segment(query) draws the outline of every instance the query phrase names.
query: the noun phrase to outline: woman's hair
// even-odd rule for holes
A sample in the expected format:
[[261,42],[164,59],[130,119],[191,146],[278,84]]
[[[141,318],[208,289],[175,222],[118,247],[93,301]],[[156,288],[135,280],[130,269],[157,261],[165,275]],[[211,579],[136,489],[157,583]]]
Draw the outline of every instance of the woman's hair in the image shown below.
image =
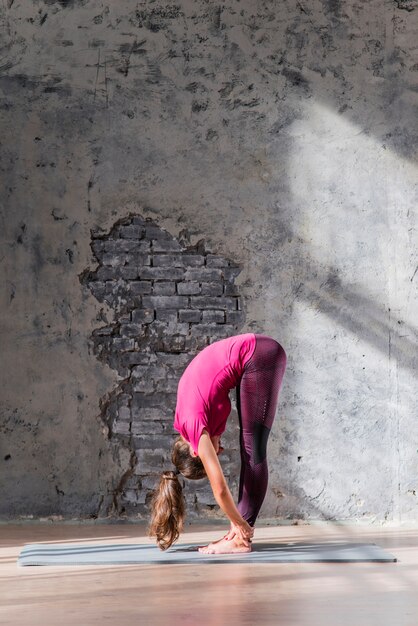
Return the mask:
[[[156,536],[158,545],[161,550],[167,550],[178,538],[183,529],[185,513],[185,502],[181,483],[175,471],[167,470],[162,472],[159,483],[152,496],[151,503],[151,518],[148,530],[148,537]],[[196,480],[208,477],[200,458],[191,455],[189,445],[180,436],[175,439],[172,447],[171,460],[181,474],[186,478]]]

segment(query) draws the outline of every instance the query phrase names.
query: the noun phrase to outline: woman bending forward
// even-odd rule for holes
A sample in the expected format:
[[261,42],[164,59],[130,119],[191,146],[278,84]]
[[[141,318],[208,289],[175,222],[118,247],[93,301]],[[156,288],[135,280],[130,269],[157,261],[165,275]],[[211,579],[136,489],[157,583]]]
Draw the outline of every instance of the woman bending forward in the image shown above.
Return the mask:
[[[209,554],[216,553],[249,552],[254,531],[254,525],[266,493],[268,481],[267,442],[276,412],[279,394],[286,365],[286,355],[282,346],[274,339],[263,334],[245,333],[219,340],[202,349],[186,367],[178,383],[176,410],[173,426],[180,434],[173,443],[171,458],[177,469],[162,472],[159,484],[152,497],[151,506],[151,520],[147,535],[157,537],[157,545],[163,550],[169,548],[178,538],[183,528],[185,513],[185,504],[178,473],[191,480],[208,478],[216,501],[229,519],[231,524],[228,533],[217,541],[199,548],[200,552]],[[224,432],[231,409],[229,391],[235,387],[240,430],[240,446],[241,466],[237,507],[234,502],[218,458],[223,449],[220,443],[220,436]]]

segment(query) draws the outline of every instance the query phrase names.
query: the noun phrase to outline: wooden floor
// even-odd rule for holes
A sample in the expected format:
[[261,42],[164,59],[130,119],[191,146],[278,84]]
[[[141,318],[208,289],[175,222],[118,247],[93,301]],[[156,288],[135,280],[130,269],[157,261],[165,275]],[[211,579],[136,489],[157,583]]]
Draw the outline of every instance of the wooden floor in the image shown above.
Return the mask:
[[[243,625],[326,626],[418,626],[418,527],[352,526],[323,523],[296,525],[265,525],[261,521],[255,529],[254,540],[301,541],[347,540],[378,543],[398,558],[398,563],[314,563],[185,565],[69,566],[18,567],[16,561],[23,544],[37,542],[129,543],[136,542],[152,544],[153,540],[146,537],[145,526],[134,524],[72,524],[56,522],[11,524],[0,524],[0,625],[83,626],[113,624],[117,626],[133,625],[202,626]],[[227,524],[217,525],[212,524],[187,526],[179,541],[203,545],[222,536],[228,528]]]

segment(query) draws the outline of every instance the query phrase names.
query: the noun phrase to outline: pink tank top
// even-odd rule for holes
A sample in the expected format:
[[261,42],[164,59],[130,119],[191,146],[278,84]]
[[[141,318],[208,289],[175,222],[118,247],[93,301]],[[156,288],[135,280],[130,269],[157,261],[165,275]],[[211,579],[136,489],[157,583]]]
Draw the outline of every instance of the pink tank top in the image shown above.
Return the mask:
[[206,428],[211,437],[221,435],[225,430],[226,422],[231,410],[231,403],[229,397],[229,391],[239,383],[245,364],[253,354],[256,343],[255,333],[246,333],[237,335],[214,342],[199,352],[186,367],[178,383],[177,398],[174,423],[174,427],[191,445],[196,454],[198,453],[198,443],[203,429]]

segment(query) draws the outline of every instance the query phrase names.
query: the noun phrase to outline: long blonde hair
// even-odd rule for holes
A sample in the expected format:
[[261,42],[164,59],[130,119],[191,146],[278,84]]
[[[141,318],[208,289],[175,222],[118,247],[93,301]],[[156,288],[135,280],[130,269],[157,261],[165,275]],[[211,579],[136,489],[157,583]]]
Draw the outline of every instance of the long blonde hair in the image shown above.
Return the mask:
[[182,485],[176,473],[181,473],[186,479],[197,480],[208,476],[200,458],[191,455],[189,446],[180,435],[175,440],[172,448],[171,459],[178,471],[168,470],[162,472],[158,485],[154,491],[151,500],[151,518],[147,531],[149,537],[157,536],[157,544],[161,550],[166,550],[178,539],[184,527],[185,509],[185,502]]

